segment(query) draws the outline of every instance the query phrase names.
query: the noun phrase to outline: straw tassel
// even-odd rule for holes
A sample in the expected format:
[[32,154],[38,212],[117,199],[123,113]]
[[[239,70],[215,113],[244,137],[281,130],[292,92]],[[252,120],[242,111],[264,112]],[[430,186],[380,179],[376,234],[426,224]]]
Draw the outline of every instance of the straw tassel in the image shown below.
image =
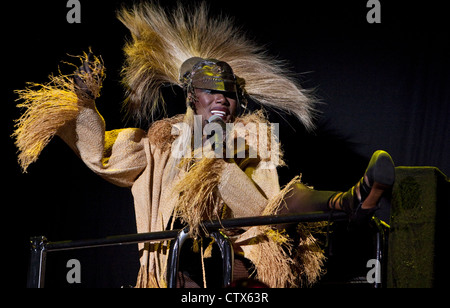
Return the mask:
[[213,158],[204,158],[199,161],[194,163],[183,179],[175,186],[174,191],[180,192],[178,204],[176,208],[176,215],[190,226],[189,232],[193,238],[198,238],[203,221],[208,220],[216,219],[220,218],[220,212],[221,208],[217,208],[216,205],[221,203],[216,192],[218,184],[220,180],[221,173],[226,163],[225,161]]
[[[311,285],[316,282],[323,272],[322,268],[325,257],[316,240],[311,233],[311,230],[318,228],[317,224],[312,223],[307,225],[299,225],[298,230],[300,238],[300,242],[298,246],[294,247],[292,239],[286,234],[268,226],[264,226],[254,227],[247,231],[247,235],[235,241],[240,245],[244,252],[246,258],[250,259],[254,265],[256,274],[256,278],[272,288],[279,288],[305,286]],[[289,182],[274,198],[270,200],[262,215],[273,215],[277,213],[280,207],[284,206],[284,198],[292,188],[294,184],[301,181],[299,175]]]
[[[76,118],[81,107],[91,103],[93,99],[99,96],[104,76],[104,69],[100,59],[95,57],[94,62],[90,65],[93,72],[91,74],[83,73],[79,75],[85,84],[90,93],[89,95],[77,89],[73,79],[73,75],[69,75],[49,76],[50,80],[47,84],[29,83],[29,87],[22,90],[15,91],[19,97],[18,101],[23,101],[16,106],[25,110],[21,117],[15,121],[15,130],[12,136],[18,149],[18,160],[23,172],[26,172],[30,164],[36,161],[44,148],[66,123]],[[79,57],[83,63],[88,57],[85,53],[84,56]]]

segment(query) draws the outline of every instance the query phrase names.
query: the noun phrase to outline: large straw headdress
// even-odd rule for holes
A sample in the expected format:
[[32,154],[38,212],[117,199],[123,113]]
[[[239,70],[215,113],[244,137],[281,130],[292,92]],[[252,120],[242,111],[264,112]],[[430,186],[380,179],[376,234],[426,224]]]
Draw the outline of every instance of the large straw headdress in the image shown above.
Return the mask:
[[231,66],[242,87],[245,81],[245,92],[251,99],[266,107],[281,110],[294,115],[308,128],[313,128],[312,117],[314,101],[306,90],[302,89],[281,62],[269,56],[258,46],[246,37],[233,23],[229,17],[219,16],[210,17],[206,4],[202,3],[195,7],[187,8],[180,4],[174,9],[168,12],[155,3],[141,3],[130,9],[122,9],[117,16],[131,32],[132,38],[125,46],[126,61],[123,71],[123,83],[127,88],[128,96],[125,103],[130,115],[138,120],[151,118],[156,110],[166,107],[161,91],[165,85],[174,85],[185,86],[180,78],[180,69],[185,61],[194,57],[224,61]]

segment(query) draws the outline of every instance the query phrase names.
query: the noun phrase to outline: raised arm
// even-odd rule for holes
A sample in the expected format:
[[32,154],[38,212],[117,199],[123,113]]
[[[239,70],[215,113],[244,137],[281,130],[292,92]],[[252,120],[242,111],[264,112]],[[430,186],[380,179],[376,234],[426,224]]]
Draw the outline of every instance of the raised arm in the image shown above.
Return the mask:
[[76,73],[74,79],[70,76],[51,76],[51,82],[44,85],[32,84],[33,88],[28,88],[17,92],[24,103],[18,105],[26,110],[17,122],[14,135],[19,152],[19,161],[25,173],[30,163],[36,161],[41,151],[55,135],[59,136],[76,152],[89,168],[107,180],[119,186],[131,186],[136,178],[144,169],[147,163],[145,147],[147,140],[146,134],[143,130],[131,128],[110,131],[106,132],[104,120],[98,112],[95,106],[95,98],[98,97],[103,79],[103,66],[98,58],[91,59],[90,55],[85,55],[83,65]]
[[81,107],[77,117],[69,124],[64,126],[58,131],[58,135],[67,143],[91,170],[105,179],[119,186],[131,186],[140,173],[145,169],[147,162],[145,147],[145,143],[148,142],[146,134],[143,130],[132,128],[121,129],[109,131],[105,131],[105,124],[103,119],[96,109],[92,102],[92,106]]

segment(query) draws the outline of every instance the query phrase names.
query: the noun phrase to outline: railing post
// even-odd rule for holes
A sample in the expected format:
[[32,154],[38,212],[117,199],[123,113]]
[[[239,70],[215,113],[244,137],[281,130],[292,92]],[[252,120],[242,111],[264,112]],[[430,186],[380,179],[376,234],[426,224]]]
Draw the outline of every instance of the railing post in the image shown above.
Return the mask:
[[30,259],[28,271],[27,284],[27,288],[43,288],[44,286],[45,277],[46,255],[47,251],[46,247],[48,242],[44,236],[39,236],[37,237],[32,237],[30,240]]
[[190,237],[189,232],[189,228],[187,227],[180,231],[170,250],[168,261],[167,272],[167,288],[176,288],[177,277],[179,264],[179,258],[182,246],[186,240]]
[[211,232],[211,237],[214,238],[221,252],[223,268],[223,287],[226,287],[230,285],[233,279],[233,275],[234,255],[233,248],[229,241],[229,239],[220,232]]

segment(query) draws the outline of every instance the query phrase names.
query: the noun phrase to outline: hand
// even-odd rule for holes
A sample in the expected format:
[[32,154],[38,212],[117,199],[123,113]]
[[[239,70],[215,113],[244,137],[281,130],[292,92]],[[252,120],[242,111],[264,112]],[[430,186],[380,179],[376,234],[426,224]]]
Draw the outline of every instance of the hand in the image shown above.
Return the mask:
[[97,83],[101,82],[102,77],[99,75],[99,71],[102,75],[103,67],[100,61],[98,61],[90,51],[86,57],[82,64],[75,72],[73,77],[75,85],[75,90],[79,98],[87,96],[91,99],[96,99],[97,94],[92,93],[87,82],[86,81],[90,79],[95,81]]

